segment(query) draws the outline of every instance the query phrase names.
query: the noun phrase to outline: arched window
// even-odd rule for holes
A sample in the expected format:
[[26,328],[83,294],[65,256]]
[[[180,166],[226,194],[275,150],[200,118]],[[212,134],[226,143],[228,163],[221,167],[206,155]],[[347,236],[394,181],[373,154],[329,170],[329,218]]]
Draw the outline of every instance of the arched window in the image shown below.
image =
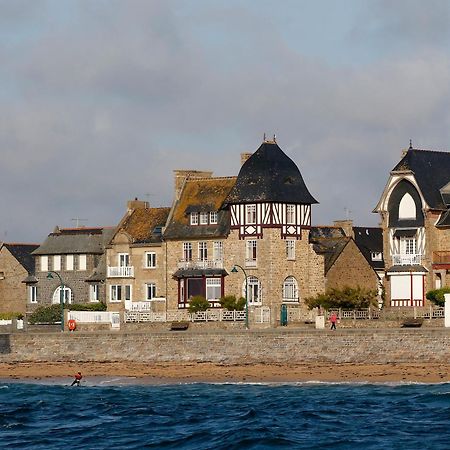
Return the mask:
[[409,193],[405,193],[402,198],[399,204],[399,211],[398,216],[399,220],[412,219],[416,220],[416,206],[414,201],[412,197]]
[[[63,296],[64,302],[65,304],[72,303],[72,292],[70,288],[64,285],[63,290]],[[59,304],[60,302],[60,295],[61,287],[59,286],[54,292],[52,299],[52,303],[55,304]]]
[[286,302],[299,302],[298,286],[297,282],[295,278],[291,276],[289,276],[284,280],[283,287],[283,301]]
[[[258,279],[253,276],[249,276],[247,280],[248,284],[248,291],[247,296],[249,305],[258,305],[262,303],[262,298],[261,291],[262,293],[261,285]],[[244,279],[243,288],[243,297],[245,298],[246,283]]]

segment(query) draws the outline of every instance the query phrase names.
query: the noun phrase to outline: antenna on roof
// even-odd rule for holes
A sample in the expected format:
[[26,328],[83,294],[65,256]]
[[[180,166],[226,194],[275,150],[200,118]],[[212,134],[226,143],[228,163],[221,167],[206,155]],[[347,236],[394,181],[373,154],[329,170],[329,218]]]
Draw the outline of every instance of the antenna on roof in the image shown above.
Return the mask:
[[264,133],[263,136],[263,142],[266,142],[266,133]]
[[276,134],[274,134],[273,137],[273,142],[276,143]]
[[412,144],[412,139],[410,139],[410,142],[409,149],[413,149]]
[[80,226],[80,222],[87,222],[88,220],[89,219],[73,218],[72,217],[71,221],[76,221],[76,228],[79,228]]

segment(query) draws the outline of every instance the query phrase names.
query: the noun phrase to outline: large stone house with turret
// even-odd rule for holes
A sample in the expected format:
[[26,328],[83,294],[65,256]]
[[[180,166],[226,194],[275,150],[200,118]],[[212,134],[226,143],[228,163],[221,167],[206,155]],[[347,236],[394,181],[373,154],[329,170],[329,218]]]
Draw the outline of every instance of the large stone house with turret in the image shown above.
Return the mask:
[[404,153],[400,161],[391,171],[386,186],[374,211],[380,214],[383,232],[384,252],[386,267],[386,277],[385,281],[386,295],[389,306],[423,306],[426,301],[426,291],[450,285],[449,271],[450,267],[450,153],[415,149],[411,146]]

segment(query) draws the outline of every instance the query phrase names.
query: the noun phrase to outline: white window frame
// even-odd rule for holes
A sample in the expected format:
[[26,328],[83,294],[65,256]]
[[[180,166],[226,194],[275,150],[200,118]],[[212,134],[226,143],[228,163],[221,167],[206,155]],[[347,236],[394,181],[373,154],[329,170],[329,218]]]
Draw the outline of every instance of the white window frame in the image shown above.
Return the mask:
[[41,271],[44,272],[48,272],[49,268],[48,262],[49,258],[47,255],[44,255],[40,257],[40,261]]
[[299,296],[298,283],[294,276],[289,276],[284,280],[283,285],[283,302],[294,302],[298,303],[299,301]]
[[256,224],[257,219],[256,208],[256,204],[249,204],[245,205],[245,210],[246,224]]
[[[246,280],[244,280],[243,285],[243,297],[247,299],[249,305],[262,305],[262,287],[260,282],[258,278],[253,276],[247,276],[248,289],[247,298],[246,295]],[[256,301],[255,298],[255,292],[256,294]]]
[[223,249],[223,241],[214,241],[213,244],[213,259],[216,261],[223,261],[223,254],[224,256]]
[[152,282],[150,282],[145,284],[145,291],[146,301],[151,300],[156,297],[157,297],[157,288],[156,283]]
[[192,261],[192,243],[190,242],[183,242],[183,260],[186,261]]
[[29,303],[37,303],[37,286],[35,285],[29,285],[28,288],[28,295]]
[[153,269],[157,267],[157,259],[156,252],[146,252],[145,255],[145,268],[149,268]]
[[257,240],[255,239],[249,239],[245,241],[246,249],[246,265],[248,266],[255,267],[257,264]]
[[99,284],[95,283],[96,284],[90,284],[89,289],[89,301],[92,302],[99,302]]
[[110,285],[110,302],[113,303],[120,303],[122,300],[122,285]]
[[295,209],[296,209],[294,204],[287,204],[286,207],[286,224],[295,224]]
[[199,223],[199,216],[198,212],[191,212],[190,215],[190,224],[193,225],[198,225]]
[[208,216],[209,216],[208,212],[200,212],[200,221],[199,219],[200,225],[207,225],[208,223]]
[[74,256],[73,254],[69,254],[64,258],[66,259],[65,263],[66,271],[73,271],[74,269]]
[[296,240],[294,239],[286,239],[286,256],[287,260],[295,260],[296,258]]
[[54,255],[53,258],[53,270],[58,272],[61,271],[61,255]]
[[198,243],[198,260],[201,261],[207,261],[208,259],[208,253],[207,242],[203,241]]
[[206,299],[209,301],[217,301],[221,298],[222,290],[222,282],[221,278],[216,277],[214,278],[206,278]]
[[382,252],[373,252],[372,250],[371,255],[371,260],[374,261],[382,261]]
[[[63,298],[64,304],[71,304],[72,302],[72,291],[69,287],[64,285],[63,288],[63,293],[64,291]],[[60,304],[60,296],[61,286],[58,286],[55,290],[52,297],[52,304]]]
[[129,253],[118,253],[117,257],[118,259],[118,266],[121,267],[130,267],[130,257]]
[[216,211],[211,211],[209,214],[209,218],[210,224],[217,224],[218,222],[218,212]]
[[85,254],[79,254],[78,257],[78,270],[81,271],[86,271],[87,269],[87,255]]

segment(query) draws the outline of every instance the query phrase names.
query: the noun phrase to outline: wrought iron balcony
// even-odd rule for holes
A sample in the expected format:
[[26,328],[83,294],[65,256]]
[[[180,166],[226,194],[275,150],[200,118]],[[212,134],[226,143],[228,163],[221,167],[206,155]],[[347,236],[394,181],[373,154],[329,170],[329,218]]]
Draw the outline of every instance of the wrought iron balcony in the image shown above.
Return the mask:
[[108,266],[107,269],[107,277],[127,278],[134,277],[134,267],[132,266],[122,266],[116,267],[112,266]]
[[212,268],[223,269],[224,265],[223,264],[223,260],[219,259],[213,260],[178,260],[178,269],[210,269]]
[[393,265],[420,265],[422,261],[422,256],[424,255],[418,254],[393,254],[392,257],[392,261]]

